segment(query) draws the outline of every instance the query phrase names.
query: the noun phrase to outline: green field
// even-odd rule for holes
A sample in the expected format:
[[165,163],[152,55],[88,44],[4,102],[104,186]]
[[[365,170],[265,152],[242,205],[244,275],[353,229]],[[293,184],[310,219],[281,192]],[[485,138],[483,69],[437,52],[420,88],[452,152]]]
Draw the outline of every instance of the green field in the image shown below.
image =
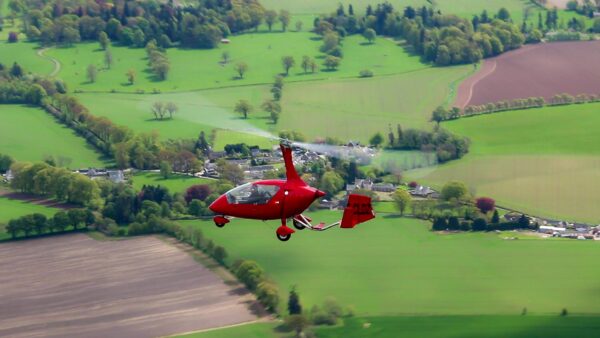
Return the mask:
[[5,198],[7,197],[0,196],[0,240],[10,238],[10,234],[5,232],[4,227],[8,222],[10,220],[29,214],[36,213],[40,213],[51,217],[57,210],[55,209],[18,200]]
[[192,177],[192,176],[172,174],[168,179],[164,179],[163,176],[156,172],[144,172],[133,175],[132,179],[132,185],[136,190],[140,190],[145,185],[152,185],[156,186],[159,185],[168,188],[170,193],[177,193],[175,192],[183,193],[189,186],[200,184],[209,184],[214,181],[209,179]]
[[104,167],[111,164],[102,160],[100,155],[82,138],[78,136],[71,130],[55,121],[53,117],[41,109],[19,105],[0,105],[0,115],[2,119],[0,126],[0,153],[7,154],[20,161],[41,161],[48,156],[52,156],[56,159],[63,158],[68,162],[67,166],[72,168]]
[[[397,317],[364,317],[345,319],[343,326],[329,327],[318,327],[313,329],[319,338],[407,338],[418,337],[445,338],[449,337],[474,338],[532,338],[553,337],[557,338],[584,337],[597,337],[600,333],[600,325],[597,317],[577,316],[566,317],[548,316],[422,316],[418,317],[410,316],[399,316]],[[294,334],[286,334],[276,330],[278,323],[255,323],[234,327],[187,335],[181,337],[191,338],[270,337],[292,337]]]
[[[333,229],[325,232],[304,231],[293,235],[289,242],[281,243],[275,237],[276,222],[260,222],[249,220],[234,220],[221,230],[208,221],[191,221],[183,223],[201,228],[206,236],[227,249],[230,262],[238,258],[256,260],[279,286],[282,294],[282,309],[289,289],[296,284],[305,309],[320,303],[331,295],[345,306],[352,306],[358,315],[414,315],[519,314],[524,306],[533,314],[554,314],[567,307],[571,313],[588,314],[600,313],[600,295],[597,291],[597,282],[600,277],[600,262],[596,259],[597,243],[565,240],[551,241],[522,239],[514,241],[503,240],[494,233],[464,233],[452,235],[440,235],[429,231],[429,223],[410,219],[380,215],[376,220],[357,226],[354,230]],[[339,212],[322,211],[309,215],[316,221],[332,222],[341,216]]]
[[20,42],[16,43],[8,43],[5,41],[0,41],[0,62],[9,68],[15,62],[22,66],[26,72],[40,74],[50,74],[54,68],[54,66],[52,62],[38,55],[37,54],[39,48],[37,44],[33,43]]
[[[394,128],[398,123],[405,127],[426,128],[432,111],[452,94],[451,83],[469,74],[473,67],[469,65],[443,68],[432,68],[399,75],[331,82],[290,84],[285,89],[283,100],[283,110],[278,128],[284,130],[300,130],[311,139],[328,136],[337,137],[343,140],[355,140],[366,142],[376,131],[386,134],[390,125]],[[323,123],[324,118],[328,123]]]
[[[284,71],[281,62],[282,56],[290,55],[295,57],[296,64],[285,81],[300,81],[347,77],[357,77],[362,69],[370,69],[377,75],[401,73],[428,67],[419,61],[419,57],[410,55],[403,47],[388,39],[378,39],[374,45],[365,44],[365,39],[357,35],[346,38],[343,43],[344,58],[338,71],[331,72],[324,69],[319,48],[322,43],[315,34],[308,32],[262,32],[231,37],[231,43],[212,50],[184,49],[172,48],[167,51],[171,66],[168,78],[164,81],[157,81],[147,69],[146,49],[112,46],[114,63],[110,70],[103,65],[104,53],[96,43],[83,43],[70,48],[55,48],[46,53],[59,60],[62,66],[59,76],[69,84],[71,90],[96,91],[109,91],[113,90],[131,92],[142,90],[148,93],[156,89],[162,91],[180,91],[271,83],[274,76]],[[303,54],[315,58],[321,69],[315,73],[305,73],[300,65]],[[100,71],[96,83],[89,83],[86,77],[86,69],[89,64],[95,64]],[[239,62],[248,63],[248,70],[243,79],[239,79],[233,67]],[[130,69],[137,71],[137,79],[134,85],[127,84],[125,73]],[[221,54],[228,50],[231,60],[225,65],[221,64]]]
[[451,121],[442,125],[452,131],[469,137],[472,141],[471,152],[464,159],[434,168],[429,168],[412,172],[408,176],[439,187],[449,180],[463,180],[480,196],[487,195],[496,198],[499,204],[536,215],[597,223],[600,219],[597,210],[597,192],[600,187],[600,151],[597,146],[600,139],[593,127],[600,125],[599,104],[585,104],[506,112]]

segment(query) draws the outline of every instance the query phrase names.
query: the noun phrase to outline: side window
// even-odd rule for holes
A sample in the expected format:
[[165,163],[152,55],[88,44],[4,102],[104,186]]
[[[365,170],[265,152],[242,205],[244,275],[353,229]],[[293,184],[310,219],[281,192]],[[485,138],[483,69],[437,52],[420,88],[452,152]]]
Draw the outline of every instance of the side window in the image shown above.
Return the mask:
[[266,185],[258,184],[248,183],[229,191],[226,195],[229,204],[265,204],[269,202],[279,189],[279,187],[274,185]]

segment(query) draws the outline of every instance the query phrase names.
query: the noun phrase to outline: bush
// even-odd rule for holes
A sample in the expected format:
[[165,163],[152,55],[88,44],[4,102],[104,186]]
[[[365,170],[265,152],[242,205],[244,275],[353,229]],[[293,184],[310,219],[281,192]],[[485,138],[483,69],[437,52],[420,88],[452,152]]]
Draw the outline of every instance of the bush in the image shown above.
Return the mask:
[[373,77],[373,72],[371,70],[365,69],[366,70],[361,70],[359,73],[359,77],[364,78]]
[[485,231],[487,228],[487,221],[483,218],[478,218],[474,220],[472,226],[473,231]]

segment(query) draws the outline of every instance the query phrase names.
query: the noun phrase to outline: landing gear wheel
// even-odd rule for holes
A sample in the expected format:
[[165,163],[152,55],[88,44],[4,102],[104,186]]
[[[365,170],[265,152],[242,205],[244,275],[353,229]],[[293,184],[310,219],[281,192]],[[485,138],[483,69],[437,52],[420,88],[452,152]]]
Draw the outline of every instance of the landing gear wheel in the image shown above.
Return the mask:
[[222,228],[226,225],[223,223],[219,223],[215,222],[215,225],[220,228]]
[[305,229],[306,227],[306,226],[294,219],[293,220],[293,225],[296,229],[301,230]]
[[291,237],[291,234],[285,235],[276,234],[277,238],[281,241],[284,242],[288,241]]

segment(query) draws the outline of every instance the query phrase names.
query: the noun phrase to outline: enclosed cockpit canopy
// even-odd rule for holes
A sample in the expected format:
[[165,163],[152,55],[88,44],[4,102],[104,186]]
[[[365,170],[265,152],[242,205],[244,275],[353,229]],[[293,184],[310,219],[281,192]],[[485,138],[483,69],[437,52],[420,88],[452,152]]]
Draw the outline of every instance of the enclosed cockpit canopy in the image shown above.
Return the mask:
[[259,183],[248,183],[233,189],[226,193],[226,197],[229,204],[266,204],[272,199],[279,190],[280,187],[276,185],[263,184]]

